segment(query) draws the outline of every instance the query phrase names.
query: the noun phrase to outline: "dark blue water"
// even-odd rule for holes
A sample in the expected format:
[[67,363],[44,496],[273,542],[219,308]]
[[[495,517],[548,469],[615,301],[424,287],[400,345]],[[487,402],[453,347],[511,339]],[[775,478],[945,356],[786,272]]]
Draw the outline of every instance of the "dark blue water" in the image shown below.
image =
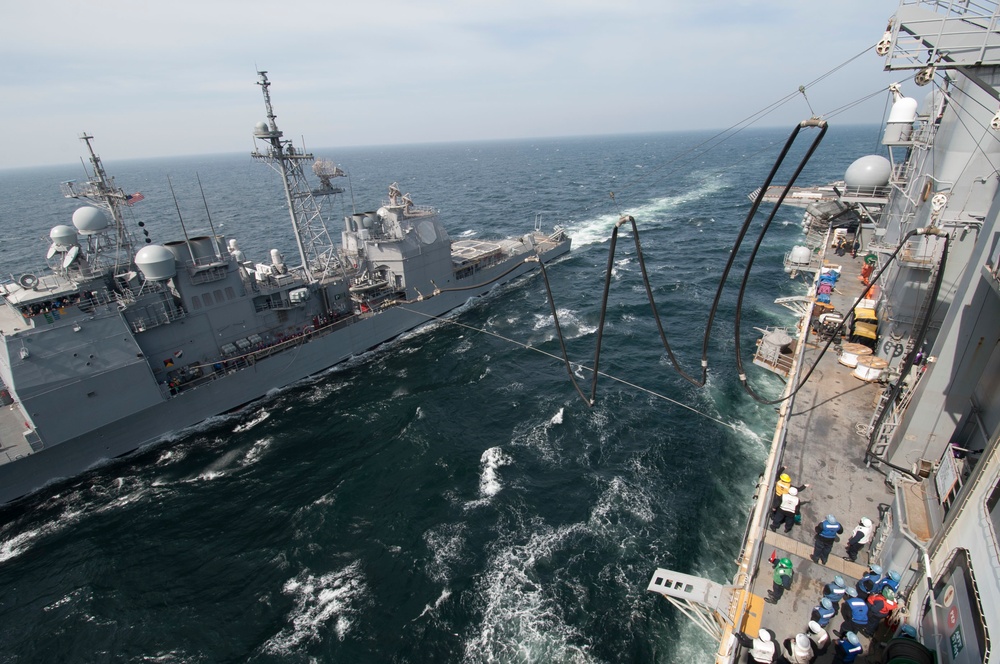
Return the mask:
[[[291,386],[236,415],[221,417],[0,511],[0,660],[14,662],[117,661],[172,662],[707,662],[715,645],[644,587],[658,565],[729,581],[754,485],[763,464],[776,412],[752,401],[740,390],[733,363],[735,285],[727,290],[712,341],[708,386],[697,389],[672,372],[651,320],[630,235],[621,235],[601,360],[604,377],[593,409],[579,399],[559,361],[530,349],[559,353],[543,282],[537,274],[466,305],[450,323],[434,323],[301,384]],[[516,234],[531,228],[535,214],[569,229],[575,249],[548,270],[569,352],[577,363],[592,364],[610,230],[621,213],[636,216],[655,296],[673,348],[688,371],[696,373],[709,305],[738,228],[788,131],[758,129],[709,148],[710,133],[315,151],[340,163],[352,176],[344,208],[374,209],[393,180],[419,204],[435,205],[453,237]],[[208,228],[195,175],[201,178],[217,230],[238,238],[249,258],[262,261],[271,247],[296,257],[276,175],[244,155],[121,162],[104,153],[105,165],[125,189],[146,194],[134,211],[158,243],[182,236],[166,180],[169,174],[188,230]],[[57,184],[80,175],[81,166],[0,172],[0,270],[16,275],[42,264],[50,226],[68,222],[75,204],[59,197]],[[761,249],[744,309],[742,349],[748,359],[758,327],[791,323],[791,315],[772,301],[803,289],[782,272],[781,256],[800,239],[800,209],[781,210]],[[800,182],[807,184],[838,180],[852,160],[874,150],[875,128],[833,128]],[[780,381],[751,367],[751,383],[766,394],[779,394]]]

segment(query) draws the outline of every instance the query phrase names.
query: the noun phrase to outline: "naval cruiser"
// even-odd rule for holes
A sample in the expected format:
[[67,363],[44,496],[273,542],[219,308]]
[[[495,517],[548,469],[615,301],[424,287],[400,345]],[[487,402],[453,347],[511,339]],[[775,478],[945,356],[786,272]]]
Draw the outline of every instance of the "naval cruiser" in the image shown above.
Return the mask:
[[[1000,635],[1000,67],[1000,3],[902,0],[874,49],[887,71],[899,72],[900,79],[886,90],[890,110],[881,135],[883,153],[857,157],[839,184],[814,190],[805,214],[806,238],[785,257],[786,271],[813,274],[808,294],[793,299],[801,315],[796,326],[762,339],[755,363],[788,378],[768,458],[749,506],[746,530],[733,577],[727,584],[681,570],[656,569],[647,586],[696,622],[715,644],[715,662],[830,661],[972,664],[1000,662],[993,638]],[[775,496],[788,494],[790,484],[801,490],[784,504],[798,508],[802,523],[776,532]],[[859,218],[853,229],[822,225],[849,208]],[[789,588],[778,592],[779,568],[793,569]],[[766,187],[753,196],[774,196]]]
[[[434,319],[495,287],[570,251],[570,238],[558,227],[544,234],[536,221],[534,230],[518,237],[494,241],[467,239],[452,241],[433,208],[417,205],[393,183],[380,208],[344,217],[338,247],[324,217],[324,204],[345,190],[335,182],[346,174],[333,163],[317,159],[282,136],[275,120],[266,71],[258,73],[268,118],[252,130],[257,146],[251,158],[269,164],[281,177],[299,256],[298,265],[288,265],[276,249],[262,263],[245,256],[237,241],[212,232],[154,244],[141,222],[130,223],[135,195],[128,195],[108,176],[88,134],[84,134],[91,169],[87,182],[64,182],[63,195],[87,203],[72,214],[72,223],[52,228],[45,269],[0,284],[0,400],[0,504],[15,500],[61,478],[70,478],[107,459],[118,457],[214,415],[236,409],[274,390],[316,373]],[[304,173],[309,163],[320,184],[314,189]]]

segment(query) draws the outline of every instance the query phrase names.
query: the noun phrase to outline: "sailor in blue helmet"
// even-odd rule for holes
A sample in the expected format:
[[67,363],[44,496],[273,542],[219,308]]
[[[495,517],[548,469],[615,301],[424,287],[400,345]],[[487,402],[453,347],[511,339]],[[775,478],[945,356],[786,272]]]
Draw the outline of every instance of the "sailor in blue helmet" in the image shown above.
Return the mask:
[[889,570],[887,574],[880,579],[875,585],[872,592],[877,593],[881,593],[882,590],[887,587],[891,588],[894,592],[898,592],[899,585],[901,577],[897,571],[893,570]]
[[828,597],[822,597],[819,604],[813,608],[811,618],[823,627],[827,626],[836,614],[836,609]]
[[834,664],[842,663],[846,664],[855,661],[858,655],[863,652],[859,637],[853,632],[850,631],[845,634],[844,638],[835,640],[835,656],[833,660]]
[[872,593],[877,583],[881,580],[883,571],[880,565],[875,564],[871,564],[868,569],[859,580],[856,585],[859,596],[863,599],[867,599],[868,595]]
[[868,606],[865,600],[859,597],[855,588],[849,587],[846,592],[847,597],[841,611],[844,619],[840,632],[841,636],[850,631],[857,632],[866,626],[868,622]]
[[846,584],[842,576],[836,575],[832,581],[824,586],[823,592],[823,596],[831,601],[835,608],[844,597],[846,590]]
[[843,532],[843,528],[836,518],[833,514],[828,514],[824,520],[817,524],[815,530],[814,551],[810,557],[813,562],[820,563],[825,565],[831,552],[838,535]]

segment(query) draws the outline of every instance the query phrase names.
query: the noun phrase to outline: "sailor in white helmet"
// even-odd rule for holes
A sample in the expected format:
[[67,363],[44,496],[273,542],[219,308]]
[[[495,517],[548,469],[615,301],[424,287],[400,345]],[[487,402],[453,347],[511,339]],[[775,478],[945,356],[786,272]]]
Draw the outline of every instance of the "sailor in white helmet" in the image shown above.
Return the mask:
[[871,539],[873,527],[872,521],[868,517],[863,517],[853,531],[846,545],[847,554],[844,558],[852,562],[856,561],[858,553]]
[[808,636],[815,655],[822,655],[827,651],[830,641],[830,637],[827,631],[816,621],[809,621],[808,626],[809,631]]
[[776,650],[775,645],[769,631],[763,628],[759,630],[756,638],[752,638],[743,633],[737,633],[737,638],[742,646],[749,649],[747,660],[748,663],[760,664],[772,664],[775,660]]
[[793,638],[785,640],[785,646],[788,654],[786,658],[790,664],[811,664],[814,656],[809,637],[804,633],[799,633]]
[[770,529],[775,532],[781,524],[784,524],[784,532],[790,532],[795,522],[795,517],[799,510],[799,501],[797,487],[791,487],[782,497],[778,508],[773,514]]

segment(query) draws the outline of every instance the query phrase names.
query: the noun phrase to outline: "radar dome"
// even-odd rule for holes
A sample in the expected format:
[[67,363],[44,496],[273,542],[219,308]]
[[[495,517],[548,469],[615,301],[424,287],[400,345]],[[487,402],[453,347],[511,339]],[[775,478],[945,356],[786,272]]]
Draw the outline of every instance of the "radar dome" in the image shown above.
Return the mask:
[[808,247],[802,246],[794,246],[789,255],[789,262],[798,265],[807,265],[810,263],[812,252]]
[[907,97],[901,97],[893,103],[887,122],[890,123],[911,123],[916,120],[918,103],[915,98]]
[[257,136],[266,136],[270,134],[270,129],[267,123],[263,121],[256,123],[254,130],[254,134]]
[[929,91],[920,107],[919,112],[920,115],[929,117],[938,115],[941,106],[944,100],[944,95],[942,91],[935,87]]
[[67,248],[77,244],[77,232],[75,228],[67,225],[57,225],[51,229],[49,236],[53,244],[59,247]]
[[167,248],[161,245],[152,244],[144,247],[138,251],[135,257],[135,262],[145,279],[151,281],[161,281],[171,278],[176,274],[175,259],[174,254]]
[[109,221],[104,211],[98,208],[90,206],[86,206],[77,209],[72,216],[72,220],[73,224],[79,231],[85,235],[93,234],[101,231],[108,227]]
[[887,185],[891,174],[891,164],[887,158],[877,155],[869,155],[855,160],[848,168],[845,174],[845,182],[847,186],[858,187],[878,187]]

